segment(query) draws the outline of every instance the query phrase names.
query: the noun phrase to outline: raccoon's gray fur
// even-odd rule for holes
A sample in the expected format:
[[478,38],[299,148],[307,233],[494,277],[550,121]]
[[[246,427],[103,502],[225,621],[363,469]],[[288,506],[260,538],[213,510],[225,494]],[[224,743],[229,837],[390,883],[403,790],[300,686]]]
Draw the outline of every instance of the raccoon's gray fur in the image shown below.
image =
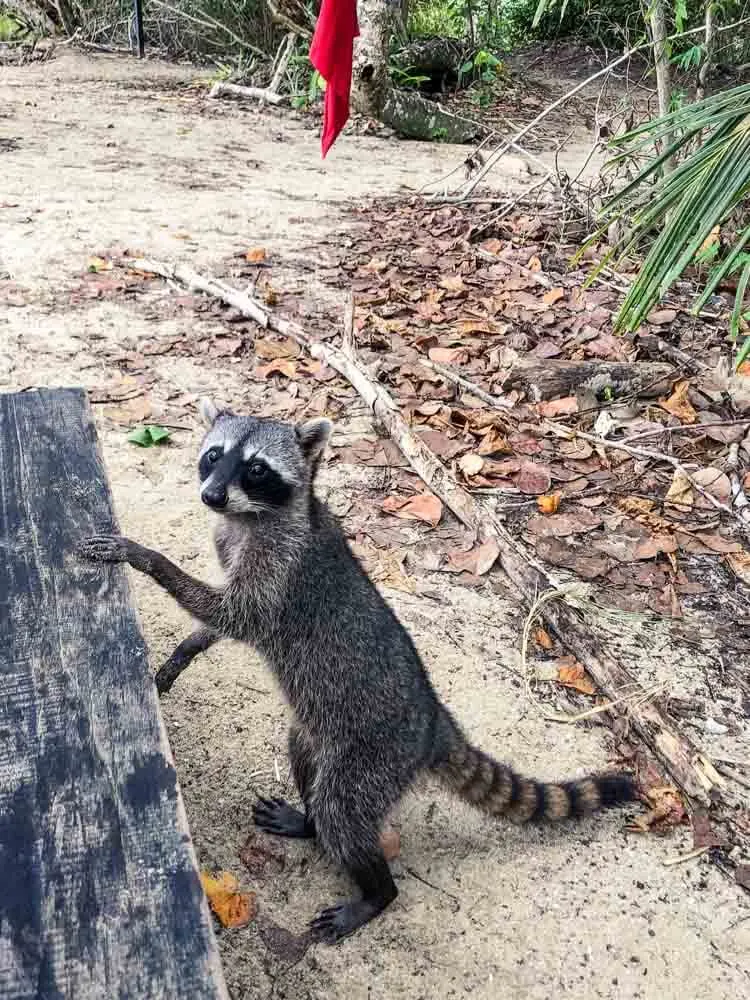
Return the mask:
[[224,514],[214,537],[227,584],[215,589],[188,576],[160,554],[123,538],[100,537],[87,541],[83,554],[102,561],[124,561],[152,577],[203,623],[201,628],[181,644],[156,678],[164,691],[197,653],[222,636],[248,641],[266,657],[296,716],[289,741],[292,768],[305,812],[300,812],[279,799],[260,800],[254,810],[257,825],[279,835],[317,838],[328,855],[346,868],[361,889],[363,898],[324,910],[312,925],[322,939],[336,941],[371,919],[395,898],[397,891],[378,841],[385,818],[421,772],[433,773],[464,799],[491,814],[519,821],[566,819],[634,798],[633,782],[627,774],[607,774],[559,784],[546,784],[524,778],[467,742],[458,724],[439,700],[410,637],[351,552],[337,520],[313,492],[314,474],[330,433],[331,423],[322,419],[295,426],[268,419],[236,416],[205,403],[201,411],[210,426],[199,455],[202,500]]

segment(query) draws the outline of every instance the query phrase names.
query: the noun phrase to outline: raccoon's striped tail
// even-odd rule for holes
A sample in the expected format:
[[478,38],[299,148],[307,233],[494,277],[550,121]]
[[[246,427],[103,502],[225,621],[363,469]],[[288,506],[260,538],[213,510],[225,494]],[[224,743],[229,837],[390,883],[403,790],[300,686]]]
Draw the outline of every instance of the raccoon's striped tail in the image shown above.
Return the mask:
[[467,742],[460,733],[455,733],[452,748],[447,756],[435,768],[435,773],[456,793],[463,799],[493,816],[504,816],[517,823],[536,822],[553,822],[589,815],[602,809],[636,799],[636,791],[633,777],[626,773],[607,773],[561,783],[545,783],[518,776],[513,770]]

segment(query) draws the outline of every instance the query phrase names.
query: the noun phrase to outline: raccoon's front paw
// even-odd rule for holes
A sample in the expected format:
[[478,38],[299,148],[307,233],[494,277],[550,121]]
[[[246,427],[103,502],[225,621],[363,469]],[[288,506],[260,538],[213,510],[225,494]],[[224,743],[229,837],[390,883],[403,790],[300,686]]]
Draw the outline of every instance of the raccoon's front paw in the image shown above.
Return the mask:
[[90,561],[101,562],[116,562],[120,563],[129,561],[129,548],[132,544],[128,539],[121,536],[103,535],[98,535],[86,539],[79,547],[79,554],[84,558]]

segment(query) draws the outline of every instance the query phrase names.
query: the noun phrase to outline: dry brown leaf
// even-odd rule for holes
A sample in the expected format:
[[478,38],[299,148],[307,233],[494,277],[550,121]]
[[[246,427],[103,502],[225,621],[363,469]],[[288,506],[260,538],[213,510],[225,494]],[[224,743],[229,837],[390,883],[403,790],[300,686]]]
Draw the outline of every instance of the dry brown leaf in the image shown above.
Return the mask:
[[224,927],[241,927],[247,925],[257,912],[256,896],[254,892],[243,893],[239,891],[239,882],[231,873],[224,871],[217,876],[213,876],[206,872],[201,872],[200,876],[202,885],[211,909]]
[[254,350],[258,357],[268,360],[285,359],[298,357],[300,350],[299,345],[289,337],[282,340],[273,340],[269,338],[260,338],[255,341],[254,346]]
[[547,467],[529,460],[521,461],[521,466],[515,477],[515,484],[521,492],[530,495],[538,495],[548,492],[551,484],[550,472]]
[[296,365],[292,360],[276,359],[265,365],[254,368],[254,376],[261,378],[267,378],[274,374],[281,374],[288,378],[294,378],[296,374]]
[[457,331],[460,335],[468,335],[474,333],[478,333],[491,334],[500,332],[503,328],[489,322],[470,319],[465,319],[458,322],[456,327]]
[[671,484],[664,498],[666,503],[670,503],[686,510],[692,508],[694,499],[692,486],[686,475],[680,470],[675,470]]
[[565,289],[562,287],[554,287],[545,292],[542,298],[545,304],[549,305],[553,305],[565,296]]
[[459,275],[450,275],[441,279],[440,283],[440,287],[451,292],[459,292],[464,291],[466,287],[461,276]]
[[479,455],[475,453],[467,453],[460,458],[458,462],[459,467],[465,477],[469,477],[477,475],[481,471],[484,464],[483,458]]
[[601,515],[586,509],[561,514],[537,515],[532,516],[527,523],[526,529],[530,534],[540,537],[564,537],[576,534],[589,532],[600,526],[604,522]]
[[569,415],[578,412],[579,408],[577,397],[570,396],[558,399],[540,402],[536,407],[538,411],[543,417],[552,418],[563,415]]
[[596,695],[596,687],[583,666],[572,656],[563,656],[558,661],[558,667],[557,678],[560,683],[587,695]]
[[246,260],[251,263],[259,263],[266,260],[267,254],[265,248],[260,247],[256,247],[248,250],[245,255]]
[[447,365],[464,363],[467,359],[468,355],[465,349],[460,347],[455,348],[436,347],[428,349],[428,357],[434,362]]
[[728,553],[725,557],[727,563],[738,578],[747,585],[750,586],[750,553],[744,551],[736,553]]
[[708,235],[701,245],[697,254],[696,257],[700,257],[712,248],[712,247],[720,242],[720,225],[715,225],[710,231]]
[[673,392],[668,399],[660,401],[659,405],[665,410],[669,412],[684,423],[689,424],[695,423],[697,419],[697,412],[689,401],[688,394],[690,387],[690,381],[687,379],[682,379],[675,384]]
[[537,497],[537,505],[540,512],[544,515],[550,515],[556,513],[559,508],[561,500],[561,493],[544,494]]
[[394,496],[388,497],[383,501],[382,508],[385,512],[390,513],[397,517],[409,520],[418,520],[436,527],[441,519],[443,507],[441,500],[433,494],[425,493],[406,498]]
[[645,791],[645,798],[651,807],[647,813],[636,817],[627,828],[634,832],[646,833],[650,831],[663,832],[672,827],[680,825],[686,821],[687,815],[682,799],[678,790],[671,786],[657,785]]
[[727,840],[712,826],[710,817],[706,811],[695,809],[690,817],[693,831],[693,849],[707,848],[722,846],[726,844]]
[[667,325],[675,320],[677,316],[677,310],[666,308],[668,309],[654,310],[648,317],[648,322],[657,326]]
[[716,532],[695,532],[686,533],[678,530],[676,533],[681,547],[687,551],[726,554],[740,553],[744,550],[741,544],[730,540]]
[[553,645],[553,641],[549,634],[542,628],[539,627],[535,629],[533,638],[536,645],[546,650],[552,649]]
[[[691,471],[692,480],[699,485],[709,494],[723,503],[729,503],[731,496],[731,484],[728,476],[720,470],[710,466]],[[696,491],[695,506],[704,509],[713,509],[713,505],[707,498]]]
[[468,572],[475,576],[485,575],[492,567],[499,556],[500,548],[496,539],[489,537],[486,541],[466,552],[461,551],[450,553],[449,569],[458,572]]
[[677,551],[678,545],[677,540],[672,534],[659,534],[651,537],[640,543],[637,547],[634,554],[635,559],[641,560],[653,558],[661,553],[672,553]]
[[417,430],[418,435],[422,442],[440,458],[447,461],[466,451],[466,444],[463,442],[450,437],[442,431],[434,430],[430,428],[423,430],[420,426]]
[[492,427],[479,444],[476,449],[476,453],[481,456],[491,456],[499,454],[507,454],[511,453],[511,448],[506,438],[502,436],[496,428]]
[[566,544],[562,539],[553,537],[541,537],[536,543],[536,551],[540,558],[554,565],[573,570],[584,579],[594,579],[607,573],[612,565],[611,560],[602,553],[592,552],[588,549],[574,548]]

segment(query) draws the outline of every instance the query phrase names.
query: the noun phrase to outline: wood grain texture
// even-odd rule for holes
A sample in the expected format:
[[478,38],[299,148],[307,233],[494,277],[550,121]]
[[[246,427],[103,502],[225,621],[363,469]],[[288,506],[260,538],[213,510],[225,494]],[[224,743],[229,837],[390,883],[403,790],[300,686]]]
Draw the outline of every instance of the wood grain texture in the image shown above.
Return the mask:
[[0,396],[0,997],[4,1000],[147,1000],[225,998],[227,994],[167,740],[124,567],[85,563],[75,554],[78,543],[95,532],[116,530],[109,490],[85,393],[77,390],[49,390]]

